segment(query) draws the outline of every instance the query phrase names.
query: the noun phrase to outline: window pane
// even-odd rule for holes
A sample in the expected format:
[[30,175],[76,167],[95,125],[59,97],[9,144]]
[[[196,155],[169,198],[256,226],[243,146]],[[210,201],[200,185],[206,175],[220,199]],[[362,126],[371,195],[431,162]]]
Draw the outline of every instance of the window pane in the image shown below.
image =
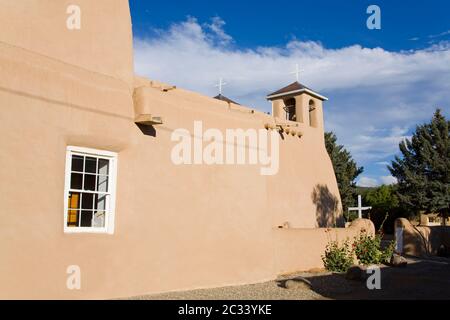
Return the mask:
[[75,209],[79,209],[80,207],[80,193],[69,192],[68,203],[68,208]]
[[69,227],[78,227],[79,223],[79,210],[68,210],[67,225]]
[[95,209],[96,209],[100,211],[106,211],[106,207],[107,195],[95,195]]
[[94,213],[93,223],[93,227],[99,228],[103,228],[105,225],[105,219],[106,215],[105,212],[101,211],[99,211]]
[[83,156],[73,155],[72,158],[72,171],[83,172],[84,164],[84,158]]
[[76,173],[72,173],[71,176],[71,184],[70,188],[72,189],[81,190],[82,188],[82,179],[83,175],[81,174]]
[[94,173],[94,175],[97,171],[97,159],[95,158],[90,157],[86,157],[86,161],[85,166],[86,166],[85,171],[87,173]]
[[80,227],[92,227],[92,222],[93,212],[91,211],[81,211],[81,222]]
[[109,173],[109,160],[103,159],[99,159],[98,168],[98,174],[103,175],[108,175]]
[[98,176],[98,186],[97,191],[102,192],[108,192],[108,177],[106,176]]
[[94,201],[94,194],[84,193],[82,195],[82,209],[93,209]]
[[89,191],[95,191],[95,186],[96,176],[94,175],[90,175],[86,174],[84,178],[84,190]]

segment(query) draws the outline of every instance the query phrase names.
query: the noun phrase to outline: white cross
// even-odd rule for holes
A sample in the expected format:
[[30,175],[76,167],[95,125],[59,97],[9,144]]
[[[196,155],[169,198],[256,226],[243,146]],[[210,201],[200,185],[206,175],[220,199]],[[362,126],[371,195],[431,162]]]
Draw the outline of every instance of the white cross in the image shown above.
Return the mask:
[[361,195],[358,195],[358,207],[352,207],[348,208],[348,211],[358,211],[358,218],[361,219],[362,217],[362,212],[367,210],[371,210],[373,208],[371,207],[362,207],[362,199]]
[[219,88],[219,94],[222,95],[223,86],[227,85],[228,84],[224,82],[222,77],[221,79],[220,77],[219,82],[217,85],[214,86]]
[[291,74],[295,74],[296,76],[297,83],[299,81],[299,77],[300,73],[304,70],[301,70],[299,65],[297,62],[296,67],[296,71],[289,73]]

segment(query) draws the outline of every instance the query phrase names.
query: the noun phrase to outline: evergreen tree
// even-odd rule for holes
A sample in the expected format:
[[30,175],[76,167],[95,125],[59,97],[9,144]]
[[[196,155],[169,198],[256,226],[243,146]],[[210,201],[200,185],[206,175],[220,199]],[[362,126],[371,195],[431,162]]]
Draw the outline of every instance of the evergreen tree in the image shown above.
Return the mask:
[[431,123],[417,126],[411,140],[408,139],[399,144],[402,157],[396,157],[391,166],[388,167],[392,175],[398,179],[398,193],[400,201],[416,212],[423,211],[427,213],[438,213],[445,218],[449,215],[450,197],[450,141],[449,132],[450,124],[441,113],[439,108],[435,113]]
[[355,180],[363,171],[363,167],[358,167],[356,163],[352,158],[351,154],[341,145],[337,145],[337,137],[333,132],[325,133],[325,140],[326,148],[333,164],[334,169],[340,193],[344,212],[347,212],[348,207],[353,205],[356,194],[356,184]]

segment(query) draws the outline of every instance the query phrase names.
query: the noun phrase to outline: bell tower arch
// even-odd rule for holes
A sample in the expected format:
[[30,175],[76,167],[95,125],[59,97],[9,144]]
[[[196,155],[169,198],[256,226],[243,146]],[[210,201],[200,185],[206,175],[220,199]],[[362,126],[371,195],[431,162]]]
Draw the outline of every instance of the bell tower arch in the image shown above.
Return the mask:
[[267,99],[272,102],[272,115],[281,121],[285,120],[299,123],[304,128],[308,127],[314,129],[321,130],[323,134],[324,127],[323,122],[323,102],[328,100],[327,98],[299,83],[299,82],[295,82],[267,96]]

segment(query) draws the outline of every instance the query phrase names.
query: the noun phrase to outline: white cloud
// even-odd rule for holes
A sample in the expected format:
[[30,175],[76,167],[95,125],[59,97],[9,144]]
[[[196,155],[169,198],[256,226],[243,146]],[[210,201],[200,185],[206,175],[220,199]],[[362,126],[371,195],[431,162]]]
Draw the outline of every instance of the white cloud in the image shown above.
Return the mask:
[[398,182],[396,178],[392,176],[381,176],[380,178],[381,184],[387,185],[391,185],[399,183]]
[[450,30],[449,30],[442,32],[438,34],[429,35],[428,37],[431,38],[436,38],[448,35],[450,35]]
[[361,187],[376,187],[380,185],[378,181],[375,179],[367,177],[361,177],[358,182],[357,185]]
[[378,162],[389,161],[393,154],[397,153],[400,141],[408,137],[415,125],[429,120],[436,107],[441,107],[448,115],[450,96],[450,42],[443,41],[423,50],[399,52],[390,52],[380,48],[367,48],[357,45],[336,49],[329,49],[318,42],[293,40],[280,47],[261,47],[253,49],[241,49],[236,47],[232,38],[224,30],[225,21],[216,16],[210,23],[201,24],[194,17],[173,25],[167,30],[159,31],[155,38],[135,38],[135,64],[137,73],[155,79],[167,82],[211,96],[218,94],[214,86],[221,77],[228,83],[223,94],[241,103],[265,111],[270,111],[270,105],[265,99],[266,95],[294,81],[294,77],[289,74],[298,62],[304,71],[300,76],[300,82],[331,98],[324,106],[326,130],[334,130],[340,140],[352,153],[359,165],[371,166]]
[[220,45],[227,45],[233,42],[233,38],[224,31],[224,26],[226,25],[225,21],[221,19],[222,18],[216,16],[211,19],[211,23],[209,24],[205,24],[206,27],[210,29],[215,37],[213,37],[213,42],[215,38],[216,39],[217,39]]
[[363,176],[357,181],[357,185],[361,187],[377,187],[383,185],[390,185],[397,184],[398,182],[396,178],[390,175],[388,176],[381,176],[378,178]]
[[[220,76],[225,77],[235,84],[229,93],[240,96],[255,94],[259,106],[265,108],[264,94],[294,80],[292,76],[288,75],[298,61],[304,71],[300,78],[316,90],[325,91],[354,88],[370,88],[369,94],[376,88],[378,94],[388,91],[402,91],[421,81],[429,81],[436,82],[447,77],[450,73],[450,51],[421,51],[398,53],[386,51],[380,48],[370,49],[356,45],[339,49],[327,49],[318,42],[304,42],[293,40],[284,47],[261,47],[254,50],[244,50],[228,47],[218,46],[216,42],[230,43],[233,39],[223,31],[224,22],[218,17],[214,17],[211,24],[200,25],[195,18],[173,25],[165,32],[160,32],[160,37],[148,39],[136,38],[135,45],[136,52],[135,59],[137,72],[147,76],[155,77],[206,93],[213,91],[213,85]],[[390,108],[401,108],[392,97],[386,97],[386,102]]]

